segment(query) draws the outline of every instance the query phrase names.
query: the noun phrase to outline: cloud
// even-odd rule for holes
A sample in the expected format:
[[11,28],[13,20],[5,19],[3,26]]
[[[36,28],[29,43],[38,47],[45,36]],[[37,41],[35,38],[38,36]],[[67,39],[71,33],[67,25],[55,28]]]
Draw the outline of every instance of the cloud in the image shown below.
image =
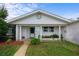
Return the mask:
[[38,8],[38,5],[37,5],[33,3],[29,4],[28,5],[27,3],[28,7],[34,8]]
[[8,15],[7,19],[12,19],[10,18],[16,17],[20,15],[24,14],[33,10],[37,8],[39,6],[37,4],[33,4],[21,3],[5,3],[5,6],[8,11],[9,17]]
[[[5,4],[6,9],[8,10],[8,14],[9,14],[7,18],[8,19],[10,19],[18,16],[26,13],[38,8],[40,8],[38,5],[39,4],[34,3],[0,3],[0,7],[4,4]],[[59,15],[69,19],[71,18],[76,19],[78,16],[79,18],[79,13],[77,12],[62,12],[64,13],[60,12],[56,12],[54,11],[51,13],[55,12],[54,13],[60,14]],[[47,7],[44,9],[47,10],[52,11]],[[42,6],[43,6],[43,5],[42,4]],[[45,6],[45,5],[44,4],[44,6]],[[51,8],[52,8],[52,7],[51,6]],[[42,9],[43,8],[41,8],[41,9]],[[46,9],[47,8],[49,9]]]

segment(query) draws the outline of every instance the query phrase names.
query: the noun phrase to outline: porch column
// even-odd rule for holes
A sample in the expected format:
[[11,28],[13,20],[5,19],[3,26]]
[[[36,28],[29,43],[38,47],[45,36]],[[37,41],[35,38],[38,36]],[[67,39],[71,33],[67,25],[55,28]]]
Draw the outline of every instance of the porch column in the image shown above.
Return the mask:
[[20,25],[19,28],[20,26],[19,32],[20,30],[20,37],[19,35],[20,38],[20,42],[22,39],[22,30],[20,29],[22,29]]
[[59,39],[61,39],[61,26],[59,26]]
[[40,26],[40,39],[42,39],[42,26]]
[[18,25],[16,25],[16,42],[19,38],[18,37]]

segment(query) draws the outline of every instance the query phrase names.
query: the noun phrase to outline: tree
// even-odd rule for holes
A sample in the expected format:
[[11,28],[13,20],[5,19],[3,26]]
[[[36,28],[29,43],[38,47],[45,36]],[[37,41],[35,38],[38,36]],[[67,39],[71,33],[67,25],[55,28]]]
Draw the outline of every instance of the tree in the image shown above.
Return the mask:
[[5,21],[5,19],[8,15],[6,8],[3,6],[0,8],[0,18],[3,18]]
[[3,20],[5,19],[0,18],[0,36],[6,35],[7,31],[8,31],[8,24]]
[[3,5],[0,9],[0,41],[2,41],[3,39],[3,42],[6,37],[6,33],[8,32],[8,25],[5,20],[8,15],[7,11],[4,7]]

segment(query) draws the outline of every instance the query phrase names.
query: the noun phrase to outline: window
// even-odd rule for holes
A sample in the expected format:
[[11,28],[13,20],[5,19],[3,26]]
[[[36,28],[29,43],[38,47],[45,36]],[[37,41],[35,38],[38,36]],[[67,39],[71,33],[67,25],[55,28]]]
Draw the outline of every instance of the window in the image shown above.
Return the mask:
[[46,32],[54,32],[54,27],[43,27],[43,31]]
[[49,32],[54,32],[54,27],[49,27]]
[[48,32],[48,27],[44,27],[43,30],[44,32]]

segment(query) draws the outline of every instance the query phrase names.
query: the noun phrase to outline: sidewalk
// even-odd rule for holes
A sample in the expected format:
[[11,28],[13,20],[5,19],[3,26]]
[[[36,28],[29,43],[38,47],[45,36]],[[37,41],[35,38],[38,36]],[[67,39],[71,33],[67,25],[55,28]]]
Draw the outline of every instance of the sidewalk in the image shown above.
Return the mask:
[[14,55],[15,56],[25,56],[27,48],[28,48],[30,42],[28,41],[24,41],[24,43],[20,48]]

